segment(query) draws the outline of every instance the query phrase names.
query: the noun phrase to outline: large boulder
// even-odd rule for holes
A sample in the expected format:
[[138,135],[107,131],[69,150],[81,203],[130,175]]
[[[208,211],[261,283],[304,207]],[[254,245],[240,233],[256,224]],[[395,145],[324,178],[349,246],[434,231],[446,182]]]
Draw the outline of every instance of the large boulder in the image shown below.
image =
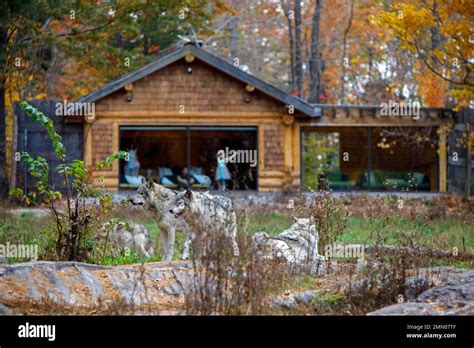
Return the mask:
[[474,315],[474,270],[465,270],[448,267],[441,267],[432,269],[419,269],[417,275],[407,278],[405,285],[405,298],[409,301],[386,307],[367,314],[370,315],[456,315],[467,314]]
[[472,305],[465,303],[448,303],[444,304],[440,303],[406,302],[408,303],[403,303],[392,305],[367,314],[370,315],[393,315],[397,316],[404,315],[418,316],[425,315],[470,315],[474,314],[474,308]]
[[[185,290],[189,288],[192,277],[192,270],[190,262],[176,262],[170,263],[160,262],[119,266],[103,266],[74,262],[50,262],[40,261],[0,266],[0,304],[3,304],[0,314],[8,314],[7,308],[14,313],[17,308],[27,309],[42,308],[49,305],[63,308],[65,312],[78,313],[99,313],[107,307],[112,311],[114,305],[120,305],[122,314],[151,310],[153,314],[174,313],[182,312],[183,308]],[[42,313],[39,311],[31,313]]]
[[427,290],[419,294],[416,299],[419,302],[441,302],[445,303],[450,302],[474,302],[474,270],[463,270],[452,268],[444,268],[438,277],[437,281],[438,285]]

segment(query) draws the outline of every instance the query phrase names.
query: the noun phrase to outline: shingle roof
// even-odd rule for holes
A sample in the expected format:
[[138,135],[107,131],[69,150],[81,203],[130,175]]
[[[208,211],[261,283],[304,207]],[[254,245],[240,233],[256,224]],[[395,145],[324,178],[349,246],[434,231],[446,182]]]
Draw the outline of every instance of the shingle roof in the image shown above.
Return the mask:
[[185,45],[135,71],[105,85],[78,99],[77,102],[94,102],[122,88],[127,84],[132,83],[183,58],[189,52],[202,61],[242,82],[253,85],[257,89],[283,103],[294,106],[294,108],[311,117],[320,117],[322,113],[321,106],[312,105],[305,101],[269,84],[258,78],[245,72],[222,59],[194,45]]

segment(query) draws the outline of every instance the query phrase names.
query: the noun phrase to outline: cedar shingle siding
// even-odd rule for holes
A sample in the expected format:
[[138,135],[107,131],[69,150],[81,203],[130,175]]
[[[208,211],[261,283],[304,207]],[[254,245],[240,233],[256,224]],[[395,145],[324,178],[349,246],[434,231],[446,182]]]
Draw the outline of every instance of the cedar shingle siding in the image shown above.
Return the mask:
[[[133,88],[133,100],[129,102],[125,101],[126,91],[122,89],[98,101],[96,105],[96,111],[132,111],[136,110],[149,111],[166,111],[174,113],[178,113],[180,105],[184,105],[185,113],[193,111],[203,112],[208,111],[216,112],[233,111],[242,112],[246,111],[255,112],[284,112],[284,105],[258,91],[251,93],[245,92],[245,84],[229,77],[223,73],[216,70],[204,63],[197,61],[190,64],[181,60],[136,82]],[[247,97],[251,97],[250,104],[243,101]],[[193,69],[192,74],[187,73],[188,66]]]

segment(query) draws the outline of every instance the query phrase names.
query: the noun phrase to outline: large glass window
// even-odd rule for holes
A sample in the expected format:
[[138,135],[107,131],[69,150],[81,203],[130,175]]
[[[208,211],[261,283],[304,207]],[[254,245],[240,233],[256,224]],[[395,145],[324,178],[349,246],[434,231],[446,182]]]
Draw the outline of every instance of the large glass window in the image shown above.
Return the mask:
[[384,128],[372,128],[371,167],[371,186],[373,190],[380,191],[386,190],[407,191],[434,191],[438,189],[438,167],[437,144],[436,140],[437,136],[434,130],[411,127],[384,127]]
[[308,127],[302,129],[302,176],[304,189],[320,189],[326,186],[336,191],[362,190],[383,191],[391,190],[396,191],[436,191],[438,187],[438,176],[437,137],[435,130],[426,128],[406,127],[401,128],[389,127]]
[[362,188],[364,181],[364,174],[368,167],[368,157],[367,128],[321,128],[313,129],[309,128],[303,130],[303,180],[305,189],[320,189],[327,185],[334,190],[356,190]]
[[[120,188],[134,188],[140,183],[140,176],[151,178],[165,186],[176,189],[183,189],[189,187],[195,189],[242,189],[253,190],[257,189],[257,133],[255,127],[157,127],[125,126],[120,128],[120,149],[129,152],[129,161],[120,161]],[[224,163],[218,164],[218,158],[222,158]],[[221,156],[216,155],[220,152]]]
[[216,181],[216,177],[217,161],[216,154],[220,151],[227,160],[226,165],[228,171],[229,177],[224,183],[214,182],[216,188],[221,184],[230,189],[255,190],[257,187],[257,168],[258,160],[257,153],[256,132],[254,128],[248,127],[235,129],[231,127],[222,128],[206,127],[193,127],[191,130],[190,139],[191,143],[190,150],[190,165],[192,170],[196,170],[210,176]]

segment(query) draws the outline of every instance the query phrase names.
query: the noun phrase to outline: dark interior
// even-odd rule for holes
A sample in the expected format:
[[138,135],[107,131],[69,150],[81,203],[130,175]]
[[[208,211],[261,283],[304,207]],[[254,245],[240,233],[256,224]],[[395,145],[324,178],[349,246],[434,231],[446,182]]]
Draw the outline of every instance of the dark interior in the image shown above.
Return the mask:
[[423,139],[437,139],[436,131],[412,127],[331,127],[311,128],[303,128],[302,139],[303,185],[305,189],[318,189],[327,184],[332,190],[361,190],[384,191],[390,190],[399,191],[438,191],[438,158],[436,146],[432,141],[424,141]]
[[[200,189],[216,189],[215,173],[217,160],[216,154],[220,150],[257,150],[257,133],[255,127],[138,127],[120,127],[120,149],[126,151],[136,149],[136,157],[140,164],[138,174],[147,177],[152,177],[158,182],[177,189],[176,176],[181,175],[184,167],[188,168],[194,181],[193,188]],[[257,166],[253,167],[248,163],[225,163],[232,177],[226,184],[227,189],[244,189],[253,190],[257,189]],[[120,168],[120,181],[121,187],[135,186],[129,183],[125,175],[127,171],[125,161],[121,161]]]

